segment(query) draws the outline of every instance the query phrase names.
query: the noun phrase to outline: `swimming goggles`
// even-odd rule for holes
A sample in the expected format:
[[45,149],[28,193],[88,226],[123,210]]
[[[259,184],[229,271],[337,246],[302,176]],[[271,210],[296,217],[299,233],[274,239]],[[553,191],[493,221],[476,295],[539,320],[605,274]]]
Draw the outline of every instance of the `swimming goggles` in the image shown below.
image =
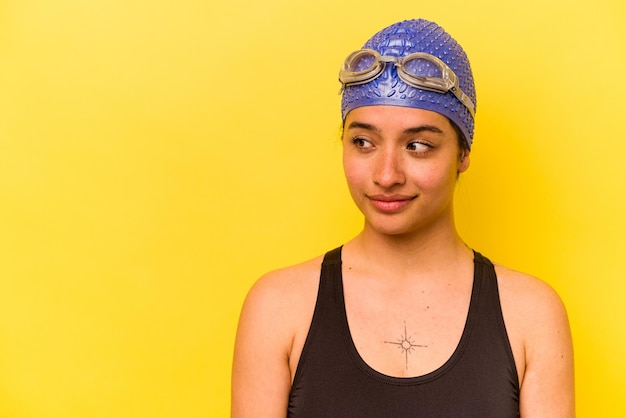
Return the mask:
[[392,63],[396,66],[398,75],[405,83],[416,88],[442,93],[452,92],[456,97],[468,110],[473,118],[475,113],[475,107],[470,97],[463,92],[459,86],[459,80],[455,73],[439,58],[423,52],[416,52],[403,57],[381,56],[377,51],[369,49],[362,49],[354,52],[347,57],[339,73],[339,81],[343,84],[340,93],[348,86],[365,84],[379,77],[385,67],[386,63]]

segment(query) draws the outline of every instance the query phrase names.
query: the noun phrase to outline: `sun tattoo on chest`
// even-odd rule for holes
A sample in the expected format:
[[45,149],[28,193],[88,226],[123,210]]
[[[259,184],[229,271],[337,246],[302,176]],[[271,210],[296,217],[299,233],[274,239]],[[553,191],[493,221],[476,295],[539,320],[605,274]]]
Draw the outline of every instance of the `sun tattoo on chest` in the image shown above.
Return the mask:
[[404,321],[404,334],[399,338],[395,341],[384,341],[384,343],[396,345],[402,352],[405,356],[405,366],[408,371],[408,358],[411,353],[414,349],[419,347],[423,348],[428,347],[425,345],[415,344],[411,336],[407,334],[406,321]]

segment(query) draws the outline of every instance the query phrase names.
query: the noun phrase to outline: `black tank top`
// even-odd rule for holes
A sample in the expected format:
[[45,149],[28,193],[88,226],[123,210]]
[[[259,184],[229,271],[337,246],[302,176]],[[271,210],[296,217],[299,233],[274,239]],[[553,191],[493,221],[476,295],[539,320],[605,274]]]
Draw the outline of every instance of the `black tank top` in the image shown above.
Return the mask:
[[407,378],[391,377],[378,372],[367,365],[358,353],[351,338],[346,315],[343,292],[340,247],[326,254],[322,265],[318,296],[312,321],[296,372],[289,397],[288,416],[293,418],[308,417],[320,418],[327,417],[349,418],[416,417],[458,418],[463,417],[496,418],[519,417],[519,384],[512,352],[501,312],[496,276],[493,264],[479,253],[474,253],[474,279],[469,309],[464,329],[458,345],[451,357],[439,368],[425,375]]

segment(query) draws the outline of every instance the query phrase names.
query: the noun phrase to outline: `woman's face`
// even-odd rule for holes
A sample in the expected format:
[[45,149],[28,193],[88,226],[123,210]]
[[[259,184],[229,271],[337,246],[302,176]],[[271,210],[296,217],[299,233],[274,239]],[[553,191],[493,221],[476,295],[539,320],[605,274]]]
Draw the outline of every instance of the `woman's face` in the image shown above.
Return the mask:
[[394,235],[409,234],[440,225],[451,225],[453,221],[453,194],[458,174],[469,167],[469,153],[459,148],[456,131],[446,117],[432,111],[394,106],[368,106],[354,109],[348,115],[345,121],[343,139],[343,158],[345,175],[353,199],[365,217],[366,226],[384,234]]

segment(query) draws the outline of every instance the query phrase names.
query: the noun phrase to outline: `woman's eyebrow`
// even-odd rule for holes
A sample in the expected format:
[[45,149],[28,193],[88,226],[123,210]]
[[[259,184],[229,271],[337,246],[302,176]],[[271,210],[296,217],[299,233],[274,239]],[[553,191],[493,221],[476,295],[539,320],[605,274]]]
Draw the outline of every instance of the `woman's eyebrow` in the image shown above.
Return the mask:
[[370,131],[379,132],[380,132],[380,129],[375,126],[371,124],[366,123],[364,122],[354,121],[349,124],[347,128],[350,129],[362,129]]
[[419,126],[413,127],[405,129],[404,132],[406,134],[414,134],[419,133],[425,131],[441,134],[444,132],[438,127],[434,125],[421,125]]
[[[440,134],[444,133],[440,128],[434,125],[425,124],[413,127],[407,128],[402,132],[405,134],[415,134],[420,133],[426,131]],[[380,132],[380,129],[374,125],[368,123],[357,121],[353,121],[348,125],[347,129],[362,129],[374,132]]]

